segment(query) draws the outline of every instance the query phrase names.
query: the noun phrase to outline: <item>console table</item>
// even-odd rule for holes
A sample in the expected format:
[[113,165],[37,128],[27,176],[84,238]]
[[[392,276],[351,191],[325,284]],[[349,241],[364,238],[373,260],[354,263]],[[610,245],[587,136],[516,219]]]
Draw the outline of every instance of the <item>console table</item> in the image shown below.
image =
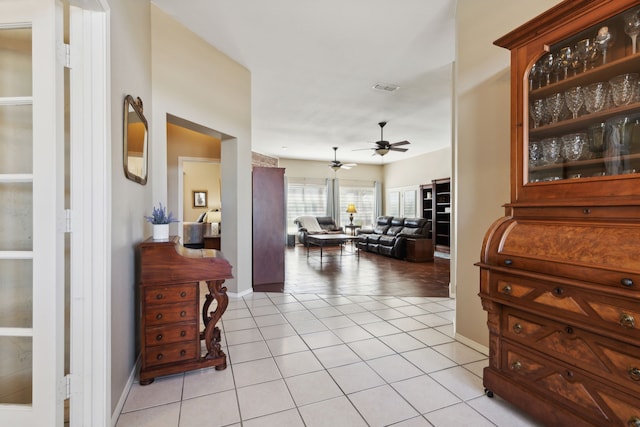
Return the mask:
[[[218,370],[226,369],[226,356],[220,346],[220,330],[216,325],[227,308],[228,298],[224,284],[225,279],[232,278],[232,267],[219,251],[204,249],[189,249],[179,244],[179,236],[173,236],[166,241],[147,240],[138,245],[136,264],[139,293],[141,358],[140,385],[151,384],[155,377],[213,366]],[[200,307],[200,281],[205,281],[209,291]],[[201,310],[204,330],[200,332],[198,315]],[[201,356],[201,340],[205,340],[206,354]],[[216,302],[214,311],[208,312],[214,298]]]

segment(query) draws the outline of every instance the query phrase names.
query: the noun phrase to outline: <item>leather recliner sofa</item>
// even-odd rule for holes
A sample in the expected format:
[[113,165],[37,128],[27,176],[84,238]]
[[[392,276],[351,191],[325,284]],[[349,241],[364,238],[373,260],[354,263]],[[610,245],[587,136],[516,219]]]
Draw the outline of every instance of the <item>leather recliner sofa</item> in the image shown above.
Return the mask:
[[431,221],[423,218],[405,218],[386,216],[377,217],[376,225],[371,229],[361,229],[357,230],[358,238],[356,242],[357,248],[364,251],[376,253],[401,259],[406,258],[406,238],[417,238],[432,239],[431,231],[432,225]]
[[333,218],[329,216],[319,216],[315,218],[317,222],[310,226],[304,222],[312,218],[310,217],[299,217],[294,220],[294,222],[298,227],[298,242],[306,246],[306,238],[308,234],[343,234],[344,232],[343,228],[337,226]]

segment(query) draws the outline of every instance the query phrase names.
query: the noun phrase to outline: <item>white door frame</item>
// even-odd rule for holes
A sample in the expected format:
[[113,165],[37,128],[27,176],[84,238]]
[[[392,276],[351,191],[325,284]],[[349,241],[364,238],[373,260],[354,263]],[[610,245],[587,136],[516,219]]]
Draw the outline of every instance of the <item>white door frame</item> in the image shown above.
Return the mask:
[[111,412],[111,295],[110,291],[111,271],[111,130],[109,31],[109,8],[105,0],[75,1],[80,7],[70,7],[70,26],[71,66],[70,74],[71,132],[71,316],[71,376],[70,425],[95,426],[108,426],[112,425]]

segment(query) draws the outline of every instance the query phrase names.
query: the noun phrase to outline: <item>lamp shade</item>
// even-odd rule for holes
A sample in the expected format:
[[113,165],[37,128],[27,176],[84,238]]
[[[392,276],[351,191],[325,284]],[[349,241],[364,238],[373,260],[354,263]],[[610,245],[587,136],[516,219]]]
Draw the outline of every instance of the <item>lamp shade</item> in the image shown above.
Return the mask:
[[348,204],[346,211],[348,213],[357,213],[357,211],[355,205],[356,204]]

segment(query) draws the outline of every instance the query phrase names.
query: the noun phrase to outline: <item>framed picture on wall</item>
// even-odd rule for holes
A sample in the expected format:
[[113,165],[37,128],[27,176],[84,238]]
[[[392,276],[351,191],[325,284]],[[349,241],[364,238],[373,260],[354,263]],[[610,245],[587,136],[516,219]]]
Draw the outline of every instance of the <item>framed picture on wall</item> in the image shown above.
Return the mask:
[[203,207],[207,207],[207,191],[199,190],[197,191],[193,191],[193,207],[196,208]]

